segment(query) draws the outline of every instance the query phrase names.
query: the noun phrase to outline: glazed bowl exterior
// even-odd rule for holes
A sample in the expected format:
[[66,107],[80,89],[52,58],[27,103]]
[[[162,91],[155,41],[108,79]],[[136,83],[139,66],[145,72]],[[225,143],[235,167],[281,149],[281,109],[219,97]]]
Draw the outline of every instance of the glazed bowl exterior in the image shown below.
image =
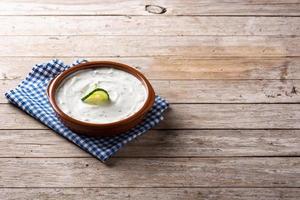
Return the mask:
[[[107,136],[112,136],[120,134],[125,132],[136,126],[142,120],[153,105],[155,98],[155,93],[150,83],[144,75],[135,69],[131,67],[124,64],[108,61],[94,61],[80,64],[70,68],[63,72],[52,80],[50,82],[47,89],[47,93],[50,104],[58,117],[69,129],[79,134],[96,137]],[[56,92],[62,82],[68,77],[72,74],[80,70],[88,69],[101,68],[108,68],[106,67],[122,70],[126,72],[131,74],[140,80],[144,86],[147,92],[147,97],[145,102],[141,109],[136,112],[127,118],[115,122],[109,123],[90,123],[78,120],[69,116],[62,111],[59,107],[56,101]]]

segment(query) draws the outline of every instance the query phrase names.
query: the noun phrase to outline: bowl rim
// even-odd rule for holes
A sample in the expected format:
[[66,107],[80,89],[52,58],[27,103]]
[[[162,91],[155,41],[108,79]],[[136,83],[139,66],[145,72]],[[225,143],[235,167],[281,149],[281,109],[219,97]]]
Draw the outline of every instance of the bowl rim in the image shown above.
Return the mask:
[[[48,82],[48,86],[46,91],[50,104],[55,112],[64,120],[62,121],[68,121],[82,126],[97,127],[102,127],[102,128],[115,126],[117,125],[126,124],[147,113],[150,109],[154,103],[155,97],[155,93],[153,88],[147,78],[140,72],[134,68],[124,64],[112,61],[91,61],[89,62],[85,62],[74,66],[64,71],[54,78]],[[117,69],[122,70],[134,76],[140,80],[146,89],[147,94],[147,98],[144,104],[138,111],[126,118],[116,121],[108,123],[92,123],[78,120],[64,113],[59,107],[56,102],[56,92],[62,82],[70,75],[80,70],[96,68],[100,68],[103,67],[108,67]]]

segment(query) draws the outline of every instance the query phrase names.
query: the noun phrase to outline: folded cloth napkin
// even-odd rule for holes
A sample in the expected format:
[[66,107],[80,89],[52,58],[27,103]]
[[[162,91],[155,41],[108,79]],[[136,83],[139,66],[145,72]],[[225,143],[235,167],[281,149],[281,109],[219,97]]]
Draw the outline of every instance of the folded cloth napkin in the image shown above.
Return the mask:
[[10,102],[15,105],[59,134],[102,161],[106,160],[114,154],[125,144],[140,135],[146,132],[157,124],[163,119],[162,114],[168,107],[168,103],[163,98],[156,96],[155,102],[152,108],[140,124],[127,132],[117,136],[111,137],[101,137],[103,138],[88,137],[76,134],[63,125],[57,117],[49,104],[46,94],[46,89],[49,81],[68,68],[85,61],[86,60],[78,60],[71,65],[66,65],[61,61],[56,59],[46,63],[35,65],[25,80],[22,81],[20,85],[6,93],[5,95]]

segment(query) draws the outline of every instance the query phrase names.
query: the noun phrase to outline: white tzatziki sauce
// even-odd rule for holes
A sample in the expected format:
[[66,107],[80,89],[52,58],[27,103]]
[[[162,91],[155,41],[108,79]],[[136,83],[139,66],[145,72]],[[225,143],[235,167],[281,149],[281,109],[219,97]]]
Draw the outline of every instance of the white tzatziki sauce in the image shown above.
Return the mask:
[[[113,68],[98,68],[94,69],[90,69],[80,70],[68,76],[59,86],[56,93],[56,101],[60,109],[66,114],[75,119],[86,122],[103,124],[104,123],[112,123],[126,118],[137,112],[145,103],[147,96],[147,92],[145,87],[141,81],[131,74],[124,71]],[[109,95],[109,102],[102,105],[92,105],[85,103],[81,100],[95,85],[107,91]]]

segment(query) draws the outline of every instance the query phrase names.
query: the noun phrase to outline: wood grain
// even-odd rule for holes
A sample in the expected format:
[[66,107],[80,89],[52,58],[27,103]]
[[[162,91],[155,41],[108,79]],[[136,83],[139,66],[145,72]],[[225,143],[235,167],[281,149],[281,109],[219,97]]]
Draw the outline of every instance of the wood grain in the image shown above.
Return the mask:
[[0,35],[87,35],[158,35],[170,36],[193,35],[213,35],[222,36],[226,35],[230,36],[241,35],[275,35],[279,36],[288,35],[300,35],[300,21],[294,17],[232,17],[211,17],[183,16],[179,17],[173,16],[134,16],[130,17],[122,16],[45,16],[41,17],[33,16],[2,16],[0,19]]
[[300,187],[300,158],[290,158],[286,157],[278,158],[271,158],[154,158],[124,158],[112,159],[105,165],[93,158],[7,158],[0,158],[0,165],[1,187],[208,187],[296,187]]
[[[228,1],[222,0],[209,0],[205,1],[189,0],[184,1],[178,0],[163,0],[165,1],[154,0],[140,1],[136,0],[132,1],[104,0],[100,1],[94,0],[75,0],[67,0],[63,1],[55,0],[39,0],[37,1],[31,0],[13,1],[5,0],[0,2],[0,14],[3,15],[155,15],[155,13],[160,13],[161,9],[154,7],[159,6],[166,9],[165,15],[229,15],[233,16],[240,15],[252,15],[259,16],[263,15],[270,16],[278,15],[293,16],[299,16],[299,10],[300,8],[299,1],[295,0],[277,0],[271,2],[267,0],[243,1],[238,1],[232,0]],[[153,7],[148,9],[150,11],[154,11],[154,14],[145,10],[145,5],[153,5]]]
[[[284,80],[286,81],[278,80],[151,80],[151,82],[154,87],[156,94],[163,96],[171,103],[295,103],[300,102],[300,80]],[[20,84],[21,80],[0,80],[0,93],[4,94],[6,92]],[[0,103],[7,103],[5,96],[0,96]]]
[[[298,123],[300,119],[300,108],[298,104],[171,104],[170,108],[164,115],[166,120],[162,121],[158,127],[160,129],[300,129],[300,123]],[[13,109],[13,105],[4,104],[0,104],[0,127],[3,129],[44,129],[45,126],[22,112],[18,109]]]
[[[299,147],[300,149],[300,130],[173,130],[167,131],[153,130],[148,133],[128,144],[117,153],[114,157],[199,157],[218,157],[251,156],[300,156]],[[73,144],[68,142],[63,138],[49,130],[0,130],[0,157],[36,157],[40,158],[55,157],[91,157],[91,155],[85,152]]]
[[[88,60],[110,60],[125,63],[134,67],[143,72],[149,79],[183,79],[187,80],[198,79],[260,79],[278,79],[282,80],[289,79],[300,79],[300,58],[296,57],[292,58],[214,58],[210,59],[200,58],[196,59],[192,58],[176,58],[167,56],[159,57],[104,57],[99,56],[95,57],[87,57]],[[0,79],[23,79],[30,71],[34,64],[46,62],[55,57],[46,57],[0,57]],[[68,64],[72,62],[76,57],[67,57],[57,56]]]
[[76,57],[103,56],[165,56],[190,57],[230,57],[234,56],[239,57],[272,57],[299,56],[300,41],[300,37],[260,36],[168,36],[79,36],[2,36],[0,39],[1,46],[0,51],[0,56],[12,56],[16,57],[21,56],[72,56]]
[[90,60],[111,60],[126,63],[140,70],[150,79],[157,93],[167,98],[171,103],[171,108],[165,115],[166,120],[153,130],[122,148],[111,160],[104,164],[11,105],[1,95],[0,100],[0,199],[172,199],[279,200],[283,199],[300,200],[300,109],[300,50],[300,0],[247,0],[243,1],[231,0],[147,0],[143,1],[107,0],[20,0],[16,1],[4,0],[0,2],[0,94],[14,87],[29,73],[32,65],[53,58],[60,58],[69,63],[76,57],[84,57]]
[[101,198],[105,199],[120,200],[128,199],[132,200],[149,199],[179,200],[183,199],[188,200],[193,200],[197,199],[202,200],[217,200],[221,199],[226,200],[249,200],[253,199],[258,200],[280,200],[284,199],[293,200],[298,200],[300,197],[300,189],[296,188],[25,188],[0,188],[0,199],[19,199],[28,200],[37,199],[60,200],[70,200],[93,199],[97,199]]

